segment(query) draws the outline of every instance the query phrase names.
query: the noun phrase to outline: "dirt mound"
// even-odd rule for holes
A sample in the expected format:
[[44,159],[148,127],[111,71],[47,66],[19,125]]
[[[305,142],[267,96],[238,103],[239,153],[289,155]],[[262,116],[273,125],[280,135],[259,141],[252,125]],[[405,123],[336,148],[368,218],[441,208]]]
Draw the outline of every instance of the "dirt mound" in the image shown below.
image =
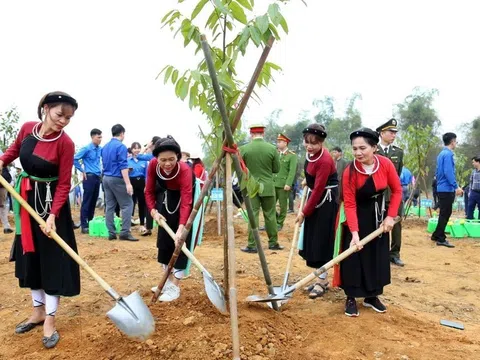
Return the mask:
[[[266,289],[257,255],[236,252],[238,303],[241,353],[242,359],[262,360],[289,359],[477,359],[480,352],[480,314],[477,304],[480,291],[480,255],[478,242],[468,239],[455,241],[456,249],[438,248],[430,241],[424,225],[408,220],[404,227],[402,257],[406,264],[404,268],[392,267],[392,284],[386,287],[383,297],[389,312],[380,315],[360,305],[360,318],[348,318],[343,314],[344,294],[340,289],[330,289],[323,298],[312,300],[300,291],[277,313],[263,304],[248,304],[244,299],[251,294],[266,295]],[[156,331],[147,342],[129,340],[104,315],[114,304],[97,284],[82,271],[82,294],[74,298],[63,298],[57,318],[57,326],[62,338],[56,349],[46,351],[41,344],[41,327],[21,336],[13,334],[14,326],[30,315],[31,299],[27,290],[18,288],[13,265],[8,258],[12,237],[0,234],[0,273],[3,281],[0,285],[0,359],[92,359],[96,360],[133,359],[232,359],[230,318],[220,314],[210,303],[205,293],[201,274],[193,268],[191,276],[182,283],[180,300],[172,303],[158,303],[150,307],[156,321]],[[80,255],[120,293],[127,295],[137,289],[149,305],[151,294],[149,289],[159,281],[161,272],[156,259],[155,236],[143,238],[137,243],[93,239],[77,233]],[[216,219],[209,215],[203,244],[194,253],[219,283],[223,282],[223,236],[217,236]],[[281,284],[288,251],[265,251],[274,285]],[[292,282],[311,272],[297,255],[292,268]],[[247,230],[243,219],[235,219],[237,249],[245,244]],[[293,230],[294,216],[289,216],[284,231],[280,233],[280,242],[288,248]],[[439,326],[440,318],[462,322],[466,328],[464,332]],[[261,233],[266,248],[266,234]]]

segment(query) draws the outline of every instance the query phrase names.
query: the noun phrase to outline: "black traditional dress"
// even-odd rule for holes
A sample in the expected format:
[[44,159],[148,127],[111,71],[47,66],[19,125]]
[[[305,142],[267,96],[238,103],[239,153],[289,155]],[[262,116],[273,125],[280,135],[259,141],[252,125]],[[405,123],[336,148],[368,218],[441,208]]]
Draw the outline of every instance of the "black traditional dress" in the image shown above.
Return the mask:
[[[386,215],[393,217],[397,215],[402,195],[402,189],[395,168],[389,159],[381,156],[375,158],[376,171],[370,175],[358,172],[355,167],[362,167],[360,163],[355,162],[344,171],[342,183],[346,217],[348,225],[343,225],[342,238],[342,249],[349,249],[352,238],[351,231],[358,231],[359,237],[361,239],[372,233],[380,227]],[[390,284],[389,233],[381,233],[383,234],[365,245],[362,250],[351,255],[340,263],[340,272],[341,286],[348,297],[374,297],[383,294],[383,287]],[[390,208],[385,208],[384,193],[388,186],[392,191]]]
[[[389,237],[389,233],[382,233],[382,235],[370,242],[360,251],[351,255],[341,263],[341,279],[342,287],[348,297],[374,297],[383,294],[383,287],[390,283]],[[373,178],[371,175],[365,183],[362,188],[358,189],[356,195],[358,224],[359,222],[359,238],[362,239],[377,229],[379,225],[383,220],[384,214],[379,214],[377,209],[382,209],[385,188],[379,191],[375,189]],[[351,233],[346,225],[342,225],[346,228],[343,229],[342,248],[348,250],[352,237]]]
[[[178,162],[171,174],[162,174],[163,179],[157,174],[157,160],[155,158],[149,163],[147,185],[145,194],[149,211],[154,208],[158,210],[160,214],[164,216],[169,227],[176,233],[180,224],[185,225],[191,212],[193,205],[193,196],[196,179],[191,168],[186,163]],[[175,249],[175,245],[174,241],[164,228],[159,227],[157,236],[158,262],[162,264],[168,264],[172,256]],[[182,270],[187,267],[188,259],[182,251],[173,267],[176,269]],[[190,248],[192,239],[192,232],[189,232],[185,244],[187,248]],[[163,170],[158,170],[161,175]],[[174,176],[178,169],[178,175]]]
[[[56,191],[60,179],[65,181],[65,174],[62,178],[62,171],[68,172],[68,181],[67,196],[70,186],[71,164],[69,169],[61,169],[59,165],[61,156],[72,157],[74,152],[73,141],[65,134],[61,135],[59,139],[50,143],[45,143],[38,140],[31,134],[32,123],[26,123],[19,134],[19,138],[10,151],[6,151],[7,159],[10,163],[13,157],[19,157],[24,171],[17,181],[21,181],[24,188],[20,191],[25,194],[28,203],[45,221],[48,217],[50,212],[46,201],[48,197],[56,201]],[[28,235],[16,235],[12,250],[12,259],[15,263],[15,275],[19,280],[20,287],[36,290],[43,289],[47,295],[64,296],[72,296],[80,294],[80,281],[79,266],[55,241],[44,234],[35,220],[26,214],[29,219],[34,248],[34,252],[25,252],[22,243],[22,236]],[[51,213],[56,212],[56,232],[76,253],[77,250],[69,201],[65,200],[63,204],[59,204],[59,210],[55,210],[56,205],[52,204]],[[26,234],[27,221],[23,221],[17,233]],[[16,221],[18,225],[20,218],[17,217]],[[73,157],[69,161],[73,163]],[[24,214],[21,219],[25,220]]]
[[[335,230],[335,222],[338,209],[337,196],[338,198],[338,180],[337,175],[333,161],[325,148],[324,152],[318,160],[314,163],[306,161],[304,166],[305,174],[305,179],[308,187],[309,195],[304,210],[305,215],[303,237],[303,248],[299,253],[306,261],[307,266],[314,268],[319,268],[332,259],[334,250]],[[316,158],[317,154],[312,157]]]

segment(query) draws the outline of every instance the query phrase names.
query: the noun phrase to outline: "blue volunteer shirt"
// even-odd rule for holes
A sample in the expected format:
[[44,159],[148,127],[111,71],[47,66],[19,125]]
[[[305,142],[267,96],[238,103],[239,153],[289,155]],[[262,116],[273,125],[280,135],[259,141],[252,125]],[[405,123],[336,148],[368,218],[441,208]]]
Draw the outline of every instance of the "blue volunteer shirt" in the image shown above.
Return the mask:
[[402,171],[400,177],[401,185],[403,186],[407,186],[412,183],[412,174],[408,168],[404,167],[403,166]]
[[132,178],[146,178],[148,165],[148,162],[132,158],[128,158],[128,168],[132,170],[129,173],[129,177]]
[[[101,169],[100,165],[101,153],[102,148],[99,146],[95,146],[92,142],[90,144],[82,148],[75,154],[74,159],[74,164],[75,168],[82,172],[96,174],[94,175],[101,176]],[[80,163],[80,159],[82,161],[83,165]]]
[[437,167],[436,171],[437,185],[437,192],[454,192],[458,187],[456,180],[455,167],[454,156],[453,151],[446,147],[438,154],[437,160]]
[[128,163],[127,159],[128,153],[127,148],[121,141],[116,138],[112,138],[110,142],[105,145],[102,150],[103,174],[107,176],[116,177],[122,177],[121,170],[128,169]]
[[137,158],[138,160],[147,161],[147,162],[153,159],[155,157],[150,153],[146,153],[148,154],[141,154],[137,155]]

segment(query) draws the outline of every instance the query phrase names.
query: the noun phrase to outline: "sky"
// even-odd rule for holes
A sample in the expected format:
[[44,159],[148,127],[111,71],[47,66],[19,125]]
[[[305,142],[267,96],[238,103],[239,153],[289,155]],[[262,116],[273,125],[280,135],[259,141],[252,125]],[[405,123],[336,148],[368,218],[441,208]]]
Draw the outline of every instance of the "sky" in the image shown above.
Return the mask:
[[[111,126],[120,122],[126,129],[126,146],[135,140],[145,144],[154,135],[173,135],[185,151],[198,152],[202,149],[198,126],[208,133],[208,124],[199,112],[190,110],[187,104],[175,97],[173,86],[155,78],[164,65],[172,64],[181,69],[193,68],[201,59],[202,52],[195,56],[193,47],[183,48],[183,41],[161,26],[160,20],[169,9],[180,8],[189,14],[198,0],[187,0],[179,6],[175,0],[110,1],[34,0],[0,1],[0,113],[15,104],[23,121],[35,120],[38,102],[45,93],[56,90],[68,92],[78,100],[79,108],[66,130],[79,147],[89,143],[89,131],[96,126],[104,132],[104,139],[109,140]],[[347,0],[328,1],[307,0],[307,7],[299,0],[293,0],[290,4],[280,6],[291,31],[274,44],[269,59],[282,67],[282,71],[268,89],[257,89],[261,99],[260,103],[251,102],[245,113],[245,124],[262,123],[274,109],[282,109],[280,124],[293,123],[303,109],[313,117],[312,101],[328,95],[335,97],[340,111],[348,97],[357,91],[363,98],[357,103],[365,125],[375,128],[391,117],[394,104],[402,102],[415,86],[440,90],[435,105],[444,131],[458,130],[458,126],[480,115],[479,92],[480,76],[479,65],[478,16],[480,5],[479,1]],[[238,64],[239,75],[247,83],[262,51],[252,46]],[[258,15],[262,15],[273,0],[256,0],[255,4]]]

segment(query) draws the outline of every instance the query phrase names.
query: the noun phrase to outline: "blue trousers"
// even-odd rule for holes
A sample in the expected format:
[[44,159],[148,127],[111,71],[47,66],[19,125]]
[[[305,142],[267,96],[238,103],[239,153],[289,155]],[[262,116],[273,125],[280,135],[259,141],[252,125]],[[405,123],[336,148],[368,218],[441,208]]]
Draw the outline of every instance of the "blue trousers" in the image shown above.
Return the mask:
[[467,215],[467,219],[473,219],[475,207],[477,206],[480,211],[480,192],[475,191],[471,190],[468,198]]
[[89,221],[93,219],[94,214],[97,200],[99,195],[100,183],[100,177],[94,174],[88,173],[87,175],[87,179],[83,181],[83,188],[84,192],[82,204],[81,209],[81,229],[88,229]]

